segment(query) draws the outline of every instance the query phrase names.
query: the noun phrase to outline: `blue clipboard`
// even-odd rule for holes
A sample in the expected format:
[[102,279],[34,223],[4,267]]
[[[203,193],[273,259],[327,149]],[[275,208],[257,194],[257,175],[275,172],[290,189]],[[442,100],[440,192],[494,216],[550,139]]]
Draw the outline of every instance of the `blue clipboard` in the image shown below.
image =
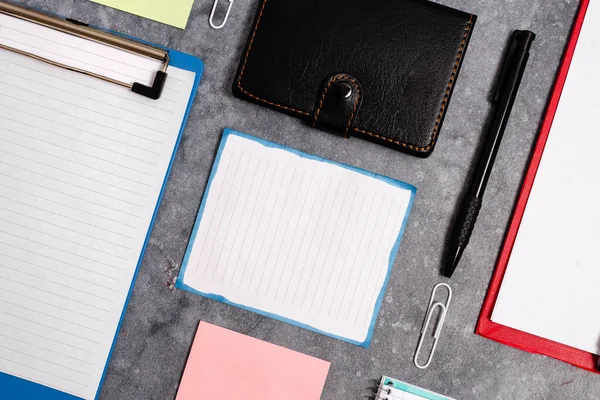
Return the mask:
[[[156,217],[181,138],[204,70],[204,63],[197,57],[153,44],[152,45],[169,51],[170,63],[168,65],[196,73],[191,94],[187,106],[185,114],[178,136],[154,211],[153,215],[136,268],[123,310],[111,347],[108,358],[95,396],[96,400],[99,396],[116,342],[137,276],[153,227]],[[7,400],[76,400],[81,398],[49,387],[8,374],[0,372],[0,399]],[[114,34],[127,37],[116,32],[106,31]],[[142,40],[133,38],[136,41],[150,44]]]
[[[398,251],[413,205],[417,188],[407,183],[358,168],[319,157],[282,145],[230,129],[226,129],[223,134],[213,167],[189,242],[176,283],[176,287],[226,304],[234,306],[296,326],[365,348],[370,347],[376,323]],[[367,338],[362,343],[345,337],[337,336],[288,318],[240,304],[235,303],[222,296],[209,293],[203,293],[187,285],[183,281],[198,230],[201,222],[213,179],[217,172],[221,156],[228,139],[231,135],[241,137],[258,142],[266,146],[284,150],[301,157],[338,166],[385,182],[391,185],[410,191],[411,196],[403,222],[388,259],[388,267],[384,283],[377,298],[370,324]]]

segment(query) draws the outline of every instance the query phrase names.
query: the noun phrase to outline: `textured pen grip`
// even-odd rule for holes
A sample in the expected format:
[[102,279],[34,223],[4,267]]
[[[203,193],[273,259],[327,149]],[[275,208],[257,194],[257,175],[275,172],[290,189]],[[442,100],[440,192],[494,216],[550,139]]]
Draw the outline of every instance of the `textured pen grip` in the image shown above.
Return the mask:
[[482,206],[482,199],[476,197],[470,196],[465,200],[463,216],[461,216],[462,224],[459,228],[457,239],[457,245],[464,247],[469,243],[470,238],[475,226],[480,210]]

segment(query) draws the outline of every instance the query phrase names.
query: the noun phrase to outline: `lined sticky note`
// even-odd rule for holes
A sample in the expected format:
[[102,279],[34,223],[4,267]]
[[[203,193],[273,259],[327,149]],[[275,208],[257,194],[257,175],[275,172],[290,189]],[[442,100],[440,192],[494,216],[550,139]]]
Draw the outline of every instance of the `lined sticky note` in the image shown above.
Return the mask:
[[233,131],[226,131],[213,170],[178,282],[178,286],[364,346],[369,344],[371,331],[414,195],[414,188],[403,183],[321,159]]
[[185,30],[194,0],[91,0],[97,3],[101,4],[133,14],[183,29]]
[[330,365],[328,362],[213,325],[201,321],[199,326],[177,395],[176,400],[222,399],[233,400],[320,400]]

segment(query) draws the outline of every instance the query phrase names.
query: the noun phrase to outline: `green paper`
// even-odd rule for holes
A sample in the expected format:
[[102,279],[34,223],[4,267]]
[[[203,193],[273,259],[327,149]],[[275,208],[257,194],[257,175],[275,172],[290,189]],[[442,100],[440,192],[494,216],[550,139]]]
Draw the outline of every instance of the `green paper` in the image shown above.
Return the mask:
[[91,0],[97,3],[111,7],[166,24],[185,29],[191,10],[194,0]]

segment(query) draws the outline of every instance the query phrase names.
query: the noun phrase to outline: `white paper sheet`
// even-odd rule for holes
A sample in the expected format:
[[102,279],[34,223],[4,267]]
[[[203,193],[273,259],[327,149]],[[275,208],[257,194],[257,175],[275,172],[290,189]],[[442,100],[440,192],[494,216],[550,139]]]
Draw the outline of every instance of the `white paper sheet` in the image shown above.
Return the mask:
[[201,214],[183,278],[184,284],[202,293],[224,296],[230,302],[288,319],[330,334],[362,343],[367,339],[376,303],[387,275],[393,248],[397,241],[410,203],[412,191],[330,163],[306,158],[282,149],[271,147],[231,132],[227,138]]
[[[163,98],[156,101],[145,98],[117,85],[55,67],[9,51],[0,51],[0,370],[86,399],[94,399],[103,372],[184,116],[195,76],[192,72],[169,67]],[[0,43],[35,51],[43,50],[49,58],[55,53],[66,63],[74,62],[84,69],[92,59],[106,71],[126,71],[141,82],[159,67],[157,62],[5,16],[0,14]]]
[[598,122],[600,83],[600,2],[592,1],[589,6],[571,67],[550,134],[492,316],[494,322],[596,354],[600,354],[600,180],[600,164],[597,159],[600,148],[600,130]]

